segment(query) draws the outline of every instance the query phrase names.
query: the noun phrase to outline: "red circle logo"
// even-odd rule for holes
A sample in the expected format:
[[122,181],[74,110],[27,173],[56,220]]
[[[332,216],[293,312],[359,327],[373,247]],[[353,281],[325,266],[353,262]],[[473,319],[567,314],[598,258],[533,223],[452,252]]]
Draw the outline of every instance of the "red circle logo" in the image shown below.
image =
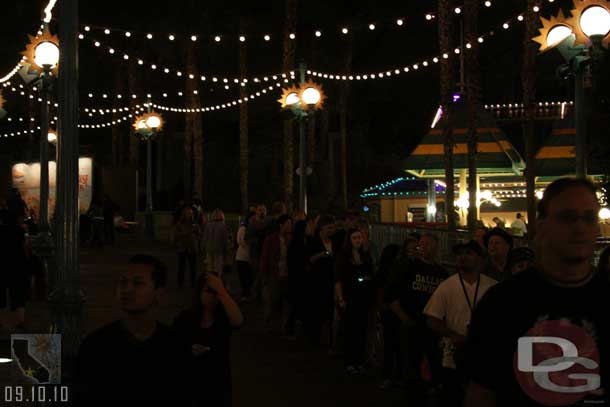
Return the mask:
[[575,325],[567,320],[545,320],[538,323],[519,339],[518,348],[514,356],[514,369],[517,380],[522,390],[532,399],[541,404],[551,406],[565,406],[573,404],[583,399],[588,395],[598,390],[601,384],[599,363],[600,359],[597,345],[591,333],[584,328]]

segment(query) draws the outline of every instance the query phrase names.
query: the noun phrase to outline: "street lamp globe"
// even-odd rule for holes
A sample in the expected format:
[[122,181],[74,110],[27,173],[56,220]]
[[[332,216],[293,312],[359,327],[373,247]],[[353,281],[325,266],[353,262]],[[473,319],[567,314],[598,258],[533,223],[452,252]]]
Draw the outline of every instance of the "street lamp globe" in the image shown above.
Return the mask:
[[38,66],[43,67],[47,66],[53,68],[58,64],[59,60],[59,47],[54,42],[48,41],[43,41],[36,46],[34,53],[34,61]]
[[48,140],[48,142],[53,143],[57,142],[57,135],[53,130],[49,130],[47,138]]
[[153,130],[154,130],[158,129],[161,125],[161,118],[157,115],[152,114],[148,117],[145,122],[145,126]]
[[610,219],[610,209],[608,208],[602,208],[599,212],[599,218],[605,221],[606,220]]
[[313,87],[309,87],[304,90],[302,96],[304,102],[308,105],[315,105],[319,102],[321,98],[321,94],[320,93],[317,89]]
[[293,92],[291,93],[290,93],[286,96],[285,103],[287,106],[291,106],[296,104],[300,102],[298,94],[299,93]]
[[579,23],[582,30],[588,37],[597,36],[606,36],[610,31],[610,12],[605,7],[599,6],[591,6],[584,10],[581,15]]
[[565,25],[558,25],[549,30],[546,41],[547,43],[547,47],[551,47],[555,45],[560,43],[572,34],[572,29]]

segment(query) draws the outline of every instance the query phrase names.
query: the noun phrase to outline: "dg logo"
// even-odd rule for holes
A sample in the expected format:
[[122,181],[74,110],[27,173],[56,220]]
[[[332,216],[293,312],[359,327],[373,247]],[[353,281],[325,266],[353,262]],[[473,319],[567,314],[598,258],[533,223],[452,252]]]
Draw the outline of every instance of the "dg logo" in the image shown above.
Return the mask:
[[574,404],[590,395],[599,395],[601,383],[598,347],[593,337],[584,329],[564,320],[548,320],[537,323],[526,335],[518,340],[518,347],[514,357],[514,367],[516,378],[522,389],[530,398],[541,404],[551,406],[566,406]]

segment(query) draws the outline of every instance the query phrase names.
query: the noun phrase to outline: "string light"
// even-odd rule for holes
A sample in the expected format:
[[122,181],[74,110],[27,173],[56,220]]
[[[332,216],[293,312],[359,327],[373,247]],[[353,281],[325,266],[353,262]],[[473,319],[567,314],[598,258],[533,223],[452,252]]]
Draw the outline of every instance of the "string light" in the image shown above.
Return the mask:
[[398,26],[403,26],[404,22],[402,19],[398,19],[397,18],[396,23]]
[[265,35],[264,38],[265,41],[270,41],[271,38],[270,35]]
[[281,83],[275,83],[277,84],[270,85],[266,88],[245,97],[219,104],[197,108],[189,108],[166,106],[153,103],[151,105],[154,109],[182,113],[203,113],[225,109],[253,100],[274,90],[274,89],[283,87]]
[[[164,72],[167,74],[174,73],[178,76],[182,76],[183,71],[179,69],[164,68]],[[138,60],[138,65],[142,66],[145,64],[145,60],[141,58],[130,55],[124,52],[123,55],[124,55],[123,59],[127,60],[132,57],[137,58]],[[149,66],[151,70],[157,70],[158,67],[157,64],[151,63],[147,66]],[[96,40],[93,44],[97,47],[101,47],[102,45],[107,46]],[[195,80],[195,76],[191,74],[187,74],[190,80]],[[109,52],[113,54],[117,51],[113,48],[109,48]],[[205,76],[201,76],[201,81],[204,82],[206,81]],[[231,81],[236,77],[226,77]],[[293,76],[295,72],[290,72],[290,75]],[[247,78],[239,83],[249,80]],[[223,75],[221,76],[223,79],[227,76]],[[245,42],[245,35],[244,40]]]

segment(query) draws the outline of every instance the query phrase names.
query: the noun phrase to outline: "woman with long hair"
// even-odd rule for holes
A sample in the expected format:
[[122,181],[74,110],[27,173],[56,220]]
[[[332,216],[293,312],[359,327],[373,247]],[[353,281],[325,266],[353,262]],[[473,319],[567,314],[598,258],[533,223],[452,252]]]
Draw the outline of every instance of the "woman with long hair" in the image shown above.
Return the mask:
[[338,305],[344,319],[345,339],[344,345],[346,369],[348,374],[365,374],[365,362],[367,333],[369,314],[374,304],[375,298],[375,290],[373,282],[373,276],[372,261],[368,253],[362,249],[363,237],[360,229],[350,228],[345,235],[345,242],[343,250],[337,258],[335,269],[335,292]]
[[191,357],[188,375],[192,379],[189,388],[192,392],[192,398],[196,406],[217,406],[226,407],[231,406],[232,381],[231,376],[230,347],[230,337],[233,329],[240,327],[243,322],[243,317],[239,307],[229,294],[219,277],[209,273],[198,279],[192,305],[189,309],[181,313],[174,321],[174,327],[177,333],[191,351]]

